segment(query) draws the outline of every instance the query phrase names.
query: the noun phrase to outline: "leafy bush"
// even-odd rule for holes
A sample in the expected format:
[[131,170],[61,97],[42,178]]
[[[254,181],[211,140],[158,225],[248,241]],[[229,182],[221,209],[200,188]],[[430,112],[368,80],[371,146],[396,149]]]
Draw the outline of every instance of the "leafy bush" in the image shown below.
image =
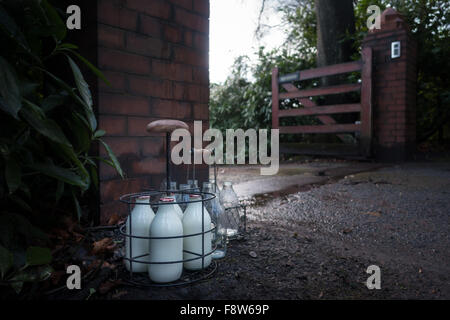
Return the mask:
[[[227,79],[224,84],[212,84],[211,88],[210,111],[210,122],[212,127],[224,131],[229,128],[234,129],[241,128],[245,130],[250,128],[259,129],[267,129],[271,127],[272,103],[271,96],[272,92],[271,83],[272,67],[277,66],[281,74],[285,74],[298,70],[311,68],[314,62],[303,58],[298,54],[291,54],[286,50],[279,52],[276,50],[266,52],[262,46],[258,53],[258,61],[253,65],[248,65],[248,57],[243,56],[236,59],[235,63],[232,69],[232,73]],[[250,78],[254,79],[253,81],[247,80]]]
[[[80,200],[88,191],[98,187],[97,166],[100,160],[114,167],[122,175],[119,163],[109,147],[100,139],[106,132],[98,129],[90,90],[77,64],[78,60],[107,82],[99,70],[77,53],[77,45],[63,42],[66,36],[66,27],[57,10],[45,0],[25,0],[21,1],[1,1],[0,6],[0,40],[2,47],[0,54],[0,259],[0,279],[19,283],[31,279],[42,279],[41,274],[37,275],[36,270],[28,272],[29,278],[23,275],[24,270],[39,265],[44,265],[44,270],[49,261],[48,249],[30,249],[30,245],[36,241],[45,244],[45,235],[34,226],[49,226],[54,218],[69,205],[80,219],[82,213]],[[93,146],[99,142],[107,151],[109,158],[96,157]],[[64,74],[64,80],[55,74]],[[47,257],[41,260],[35,255]]]

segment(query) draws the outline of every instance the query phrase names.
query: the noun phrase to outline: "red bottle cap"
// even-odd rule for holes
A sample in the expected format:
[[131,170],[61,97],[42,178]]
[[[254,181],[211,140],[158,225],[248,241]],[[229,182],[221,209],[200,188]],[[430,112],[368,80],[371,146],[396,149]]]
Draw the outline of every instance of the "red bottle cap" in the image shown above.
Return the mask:
[[164,197],[160,199],[160,202],[174,202],[174,199],[172,198],[166,197]]

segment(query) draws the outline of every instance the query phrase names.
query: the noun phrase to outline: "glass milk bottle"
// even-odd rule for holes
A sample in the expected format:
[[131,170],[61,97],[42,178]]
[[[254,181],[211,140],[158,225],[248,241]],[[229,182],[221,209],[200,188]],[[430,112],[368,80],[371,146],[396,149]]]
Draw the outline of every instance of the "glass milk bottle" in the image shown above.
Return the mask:
[[[189,193],[191,188],[189,184],[180,184],[180,186],[179,191],[182,192],[184,191],[184,193],[180,193],[177,195],[178,199],[177,201],[180,202],[188,202],[189,200]],[[180,206],[183,210],[185,209],[187,205],[185,204],[181,204]]]
[[[211,219],[206,207],[202,208],[202,201],[197,202],[191,202],[186,208],[183,219],[183,230],[185,236],[205,232],[211,230]],[[193,236],[184,238],[183,249],[201,255],[205,255],[211,252],[211,231],[203,234],[203,244],[202,241],[202,235]],[[185,252],[183,254],[183,260],[197,258],[199,258],[195,260],[184,262],[184,267],[188,270],[199,270],[208,267],[211,262],[211,254],[204,257],[204,259],[196,255]],[[201,195],[191,195],[190,198],[191,201],[201,200]],[[202,214],[203,216],[203,231],[202,228]]]
[[[149,233],[151,223],[155,216],[149,202],[150,198],[149,196],[143,196],[136,199],[136,203],[130,215],[131,217],[131,231],[130,228],[130,217],[127,218],[126,225],[126,233],[135,236],[147,237]],[[148,239],[143,239],[126,237],[125,242],[125,254],[126,258],[137,257],[144,255],[147,255],[147,256],[135,259],[141,261],[148,261],[148,256],[149,250],[148,245]],[[125,265],[127,270],[130,271],[132,266],[132,272],[146,272],[148,265],[144,263],[132,262],[130,268],[130,261],[125,260]],[[131,242],[131,249],[130,246],[130,238]]]
[[212,223],[211,224],[211,228],[217,227],[212,234],[212,242],[215,247],[215,250],[212,254],[212,259],[219,259],[225,257],[227,241],[226,236],[226,232],[224,232],[223,222],[224,218],[224,209],[219,200],[219,192],[214,191],[217,190],[214,182],[204,182],[202,191],[210,193],[215,194],[215,198],[205,203],[207,209],[211,216]]
[[[166,204],[160,205],[151,225],[149,233],[150,237],[180,237],[171,239],[149,239],[150,262],[171,262],[183,260],[183,239],[179,236],[183,236],[183,225],[176,213],[172,198],[161,198],[160,202]],[[149,264],[148,271],[150,279],[155,282],[160,283],[165,283],[175,281],[181,277],[183,266],[182,262],[178,263]]]
[[[202,192],[211,193],[213,193],[214,195],[213,187],[211,183],[209,182],[205,182],[203,183]],[[206,209],[207,207],[208,212],[212,214],[213,200],[208,201],[204,202]]]
[[187,183],[194,192],[199,192],[200,190],[198,186],[198,180],[193,180],[189,179],[187,182]]
[[223,219],[222,220],[222,226],[228,238],[232,238],[237,236],[239,228],[239,222],[240,218],[238,206],[239,206],[239,201],[237,196],[234,190],[231,182],[224,182],[223,188],[220,194],[220,202],[223,206],[225,210]]
[[[181,222],[183,218],[183,212],[181,208],[177,203],[174,203],[174,207],[177,215],[180,219]],[[171,195],[166,198],[171,198],[175,202],[177,201],[175,195]]]
[[216,198],[213,201],[213,219],[215,222],[215,226],[216,226],[214,242],[216,249],[212,255],[212,259],[219,259],[224,258],[226,254],[227,244],[228,239],[226,229],[226,220],[225,211],[218,198],[218,194],[216,194]]
[[160,186],[160,190],[166,191],[164,190],[176,191],[177,189],[177,182],[173,181],[170,181],[170,184],[168,189],[167,186],[167,180],[165,179],[161,182]]

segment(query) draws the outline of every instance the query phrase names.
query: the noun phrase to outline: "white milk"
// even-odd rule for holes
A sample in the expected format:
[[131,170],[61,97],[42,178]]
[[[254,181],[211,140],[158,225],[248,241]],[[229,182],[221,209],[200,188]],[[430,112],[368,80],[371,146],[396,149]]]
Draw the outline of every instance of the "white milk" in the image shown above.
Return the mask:
[[[176,213],[176,210],[173,204],[167,205],[160,205],[156,215],[151,225],[149,233],[150,237],[170,237],[183,235],[183,227],[181,222]],[[150,262],[166,262],[179,261],[183,260],[183,238],[176,238],[174,239],[149,239]],[[160,283],[165,283],[175,281],[181,277],[183,265],[182,262],[179,263],[149,264],[148,271],[150,279],[155,282]],[[172,203],[174,199],[168,198],[162,198],[161,203]]]
[[[185,211],[183,219],[183,229],[184,235],[196,234],[202,232],[202,202],[193,202],[188,205]],[[183,244],[184,250],[190,251],[198,254],[202,254],[202,235],[196,235],[198,236],[186,237],[185,236]],[[200,258],[195,260],[184,262],[184,267],[188,270],[198,270],[202,269],[202,258]],[[204,254],[210,253],[212,249],[211,242],[212,233],[210,232],[204,234]],[[204,210],[203,231],[207,231],[211,229],[211,218],[205,206]],[[211,255],[204,257],[203,269],[211,264]],[[196,255],[184,252],[183,255],[183,260],[199,257]],[[197,200],[202,199],[197,195],[191,195],[190,200]]]
[[[155,215],[149,203],[150,198],[147,196],[136,198],[136,204],[131,213],[131,219],[132,223],[131,234],[137,236],[147,237],[149,233],[151,223],[155,216]],[[132,238],[131,245],[132,243],[131,254],[134,258],[145,254],[147,254],[147,257],[135,258],[139,261],[148,261],[149,245],[147,239]],[[148,265],[143,263],[133,262],[132,265],[133,272],[147,272]],[[125,244],[125,256],[130,260],[130,237],[126,237]],[[126,233],[130,235],[130,217],[128,217],[126,223]],[[130,271],[130,261],[124,260],[127,271]]]
[[[183,217],[183,212],[181,208],[178,204],[174,203],[174,208],[178,217],[180,218],[180,221],[182,221]],[[175,201],[176,201],[176,197],[174,196],[169,196],[166,198],[170,198],[174,200]]]

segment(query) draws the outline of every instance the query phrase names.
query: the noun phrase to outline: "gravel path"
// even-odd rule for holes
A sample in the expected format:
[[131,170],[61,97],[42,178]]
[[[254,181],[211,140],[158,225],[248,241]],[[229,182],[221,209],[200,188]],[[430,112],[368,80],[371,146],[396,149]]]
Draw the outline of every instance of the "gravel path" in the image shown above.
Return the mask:
[[[358,261],[367,261],[357,273],[368,277],[364,272],[368,262],[378,265],[382,271],[383,290],[374,294],[367,293],[367,297],[390,298],[450,298],[450,197],[450,164],[435,164],[431,166],[413,164],[400,167],[385,168],[374,172],[349,176],[337,183],[325,185],[306,192],[301,192],[268,202],[263,208],[254,208],[251,212],[250,219],[262,223],[274,224],[284,230],[314,239],[318,251],[327,251],[337,259],[354,259]],[[355,283],[361,279],[356,276]]]

